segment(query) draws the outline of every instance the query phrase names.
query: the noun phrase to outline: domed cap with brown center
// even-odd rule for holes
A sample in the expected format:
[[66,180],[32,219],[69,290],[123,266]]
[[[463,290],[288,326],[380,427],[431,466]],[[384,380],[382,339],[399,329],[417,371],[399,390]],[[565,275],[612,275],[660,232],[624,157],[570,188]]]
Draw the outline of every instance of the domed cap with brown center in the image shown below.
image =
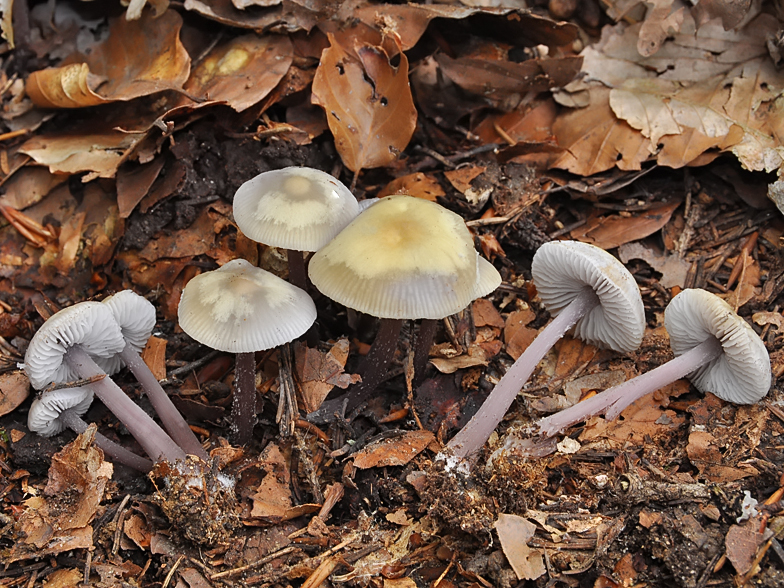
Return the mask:
[[67,427],[60,419],[60,415],[67,410],[72,410],[80,417],[86,413],[93,400],[93,393],[88,387],[75,387],[50,391],[33,400],[28,415],[28,429],[45,437],[57,435]]
[[462,310],[473,300],[491,293],[501,282],[500,276],[493,266],[476,252],[471,235],[461,217],[435,203],[405,195],[385,197],[365,210],[333,240],[312,257],[309,267],[309,275],[313,283],[323,294],[348,307],[381,318],[404,319],[439,319]]
[[601,347],[608,347],[616,351],[628,353],[639,347],[643,337],[645,325],[644,308],[639,289],[633,277],[619,261],[607,252],[590,244],[574,241],[552,241],[543,245],[537,250],[532,263],[532,276],[539,296],[550,313],[556,315],[581,293],[585,287],[591,287],[601,302],[577,322],[573,333],[582,340]]
[[290,167],[282,169],[265,172],[246,182],[238,189],[234,197],[233,210],[236,223],[242,232],[252,240],[272,246],[301,251],[316,251],[325,245],[358,215],[360,209],[357,200],[344,184],[330,175],[317,169],[301,167]]
[[704,290],[698,289],[687,289],[675,296],[665,310],[665,327],[670,337],[670,343],[675,355],[679,356],[711,337],[717,338],[722,344],[723,352],[718,358],[700,368],[688,376],[697,389],[703,392],[710,392],[727,401],[739,404],[755,403],[767,394],[771,385],[770,357],[763,342],[753,329],[722,299]]
[[178,309],[179,324],[184,331],[194,339],[211,348],[234,353],[245,353],[269,349],[290,341],[306,332],[316,319],[316,307],[308,294],[271,273],[256,267],[242,259],[236,259],[215,270],[201,274],[191,279],[183,290]]

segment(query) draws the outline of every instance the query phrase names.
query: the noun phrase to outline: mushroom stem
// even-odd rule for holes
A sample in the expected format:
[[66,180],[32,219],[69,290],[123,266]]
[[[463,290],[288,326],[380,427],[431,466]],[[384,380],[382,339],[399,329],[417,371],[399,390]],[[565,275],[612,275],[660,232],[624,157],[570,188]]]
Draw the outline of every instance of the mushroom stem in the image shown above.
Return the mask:
[[423,383],[429,357],[429,352],[434,340],[438,325],[438,321],[433,319],[423,319],[420,324],[415,343],[414,356],[414,375],[413,386],[416,388]]
[[397,319],[381,318],[379,329],[370,350],[363,363],[361,371],[362,377],[362,382],[353,387],[347,395],[348,401],[347,410],[352,410],[368,397],[384,379],[388,371],[388,367],[394,356],[397,346],[404,319]]
[[255,358],[255,352],[236,353],[235,376],[235,387],[232,408],[232,428],[235,443],[239,445],[246,445],[251,441],[256,420]]
[[586,287],[572,302],[568,304],[548,326],[544,328],[496,385],[478,411],[464,427],[448,442],[447,447],[451,455],[463,460],[479,450],[484,444],[503,417],[521,389],[543,357],[582,317],[599,304],[599,300],[592,288]]
[[613,420],[627,407],[640,398],[692,373],[700,367],[719,357],[723,351],[721,343],[716,337],[710,338],[678,357],[652,370],[605,391],[557,413],[538,421],[539,434],[546,437],[553,436],[568,427],[603,412],[607,420]]
[[[111,440],[97,431],[94,437],[94,444],[104,452],[108,456],[114,460],[133,469],[146,473],[152,469],[153,463],[149,460],[139,456]],[[59,417],[62,422],[70,429],[78,434],[84,433],[88,426],[86,422],[71,408],[62,412]]]
[[288,269],[288,281],[293,285],[307,291],[307,273],[304,261],[304,256],[302,251],[287,249]]
[[172,438],[186,453],[195,455],[206,461],[208,460],[208,455],[199,442],[197,438],[149,368],[139,355],[127,342],[120,355],[121,358],[144,388],[153,407],[160,418],[163,425]]
[[185,458],[185,453],[152,418],[148,415],[123,392],[112,379],[107,376],[85,351],[78,346],[73,346],[65,353],[65,360],[74,370],[80,378],[94,378],[98,376],[106,376],[91,383],[91,388],[111,412],[123,423],[149,456],[156,462],[163,459],[173,463]]

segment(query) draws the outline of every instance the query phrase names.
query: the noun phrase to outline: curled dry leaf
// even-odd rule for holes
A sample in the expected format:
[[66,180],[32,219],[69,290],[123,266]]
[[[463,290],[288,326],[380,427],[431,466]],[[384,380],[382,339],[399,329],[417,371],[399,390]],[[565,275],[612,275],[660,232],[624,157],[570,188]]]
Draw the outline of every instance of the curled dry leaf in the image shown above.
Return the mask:
[[26,91],[36,105],[46,108],[81,108],[120,100],[125,101],[165,90],[181,89],[190,72],[190,57],[179,39],[182,20],[177,12],[169,10],[157,19],[149,13],[137,21],[127,21],[124,17],[112,21],[109,38],[87,56],[75,55],[68,59],[78,62],[34,72],[27,79]]
[[533,538],[536,528],[535,524],[524,518],[516,515],[500,514],[494,525],[499,537],[503,551],[519,580],[527,579],[533,580],[543,575],[546,571],[542,551],[530,548],[527,543]]
[[324,50],[313,81],[313,102],[325,108],[330,129],[334,136],[336,147],[345,165],[355,173],[364,168],[380,167],[392,162],[408,144],[415,129],[417,116],[408,80],[408,60],[401,51],[399,66],[393,67],[386,52],[381,47],[364,44],[355,47],[356,58],[330,34],[330,47]]
[[432,432],[425,430],[407,431],[401,435],[371,444],[354,455],[354,466],[360,469],[367,469],[373,467],[396,466],[404,465],[435,441],[435,436]]

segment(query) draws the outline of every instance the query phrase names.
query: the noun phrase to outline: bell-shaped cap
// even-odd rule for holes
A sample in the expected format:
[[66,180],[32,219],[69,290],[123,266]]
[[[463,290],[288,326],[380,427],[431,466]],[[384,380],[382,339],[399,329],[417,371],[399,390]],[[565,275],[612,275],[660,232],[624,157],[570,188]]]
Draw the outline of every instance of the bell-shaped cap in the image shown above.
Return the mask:
[[215,270],[201,274],[190,280],[183,290],[178,309],[179,326],[195,340],[211,348],[234,353],[245,353],[269,349],[291,341],[306,332],[316,319],[316,306],[305,291],[242,259],[236,259]]
[[28,415],[28,429],[45,437],[56,435],[63,431],[66,427],[60,419],[60,415],[67,410],[71,410],[81,417],[87,412],[93,400],[93,392],[87,387],[76,387],[50,391],[33,400]]
[[332,176],[319,170],[303,167],[289,167],[282,169],[265,172],[246,182],[235,193],[233,204],[234,219],[241,231],[252,240],[272,246],[301,251],[316,251],[325,245],[359,214],[359,206],[357,200],[344,184]]
[[461,217],[435,203],[405,195],[398,195],[383,198],[365,210],[333,240],[312,257],[309,266],[309,276],[313,283],[323,294],[348,307],[381,318],[406,319],[439,319],[462,310],[471,302],[494,291],[502,281],[496,269],[476,252],[470,232]]
[[[107,305],[111,310],[121,329],[124,338],[127,343],[136,353],[140,353],[145,346],[156,324],[156,314],[154,305],[143,297],[130,290],[123,290],[103,300],[103,304]],[[107,359],[96,360],[97,364],[109,375],[113,375],[124,367],[124,363],[118,355]]]
[[665,309],[665,327],[670,337],[670,343],[675,355],[679,356],[711,337],[717,338],[722,344],[723,354],[688,376],[696,388],[703,392],[710,392],[727,401],[739,404],[755,403],[767,394],[771,385],[771,373],[770,358],[765,345],[750,325],[733,311],[727,303],[717,296],[701,289],[687,289],[676,295]]
[[33,336],[25,355],[25,361],[22,366],[34,388],[41,389],[51,383],[61,383],[77,379],[77,375],[64,360],[65,353],[73,346],[79,346],[97,362],[103,359],[110,358],[123,350],[125,343],[121,330],[110,308],[99,302],[86,301],[66,308],[52,315]]
[[607,347],[616,351],[627,353],[637,349],[642,342],[645,326],[644,308],[639,289],[632,275],[617,259],[605,251],[592,245],[575,241],[554,241],[543,244],[537,251],[532,262],[532,277],[538,293],[545,306],[552,315],[556,316],[587,287],[592,288],[601,302],[577,322],[574,328],[574,336],[599,347]]

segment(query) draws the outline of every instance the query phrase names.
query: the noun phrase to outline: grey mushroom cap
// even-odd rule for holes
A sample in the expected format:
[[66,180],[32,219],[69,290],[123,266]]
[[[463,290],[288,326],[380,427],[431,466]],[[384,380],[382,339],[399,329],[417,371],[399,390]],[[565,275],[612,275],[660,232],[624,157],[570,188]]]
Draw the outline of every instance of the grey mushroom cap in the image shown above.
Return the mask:
[[111,358],[122,350],[125,345],[121,330],[110,308],[102,303],[87,301],[66,308],[56,313],[46,321],[33,337],[28,347],[22,366],[34,388],[39,390],[51,383],[60,383],[78,379],[77,374],[64,361],[65,354],[73,346],[79,346],[96,361]]
[[234,219],[241,231],[252,240],[272,246],[301,251],[317,251],[331,240],[359,214],[359,204],[347,187],[331,175],[316,169],[301,167],[289,167],[265,172],[244,183],[235,194],[233,202]]
[[726,302],[717,296],[701,289],[687,289],[675,296],[665,310],[665,327],[670,337],[670,343],[675,355],[679,356],[711,337],[715,337],[721,342],[724,353],[688,376],[691,381],[701,392],[711,392],[721,399],[738,404],[749,404],[757,402],[767,394],[771,386],[771,373],[770,358],[764,343],[749,324],[734,312]]
[[598,247],[577,241],[553,241],[544,244],[537,250],[532,263],[532,274],[539,296],[550,313],[557,316],[586,286],[591,287],[599,298],[600,303],[586,314],[574,327],[575,336],[596,346],[609,348],[619,352],[628,353],[638,348],[642,341],[645,328],[644,308],[639,289],[632,275],[615,257]]
[[306,292],[269,272],[256,267],[242,259],[235,259],[216,270],[203,273],[191,279],[183,290],[178,309],[179,326],[194,339],[211,348],[234,353],[246,353],[273,348],[293,340],[307,331],[316,319],[315,304]]
[[[143,297],[130,290],[123,290],[105,299],[101,302],[109,307],[121,329],[123,337],[129,346],[138,353],[142,351],[151,335],[156,323],[156,314],[154,305]],[[96,360],[97,364],[110,376],[116,373],[125,366],[119,355],[104,359]]]
[[60,420],[60,415],[67,410],[72,410],[80,417],[86,413],[93,400],[93,393],[88,387],[74,387],[47,392],[33,400],[28,415],[28,429],[45,437],[56,435],[63,431],[66,427]]

